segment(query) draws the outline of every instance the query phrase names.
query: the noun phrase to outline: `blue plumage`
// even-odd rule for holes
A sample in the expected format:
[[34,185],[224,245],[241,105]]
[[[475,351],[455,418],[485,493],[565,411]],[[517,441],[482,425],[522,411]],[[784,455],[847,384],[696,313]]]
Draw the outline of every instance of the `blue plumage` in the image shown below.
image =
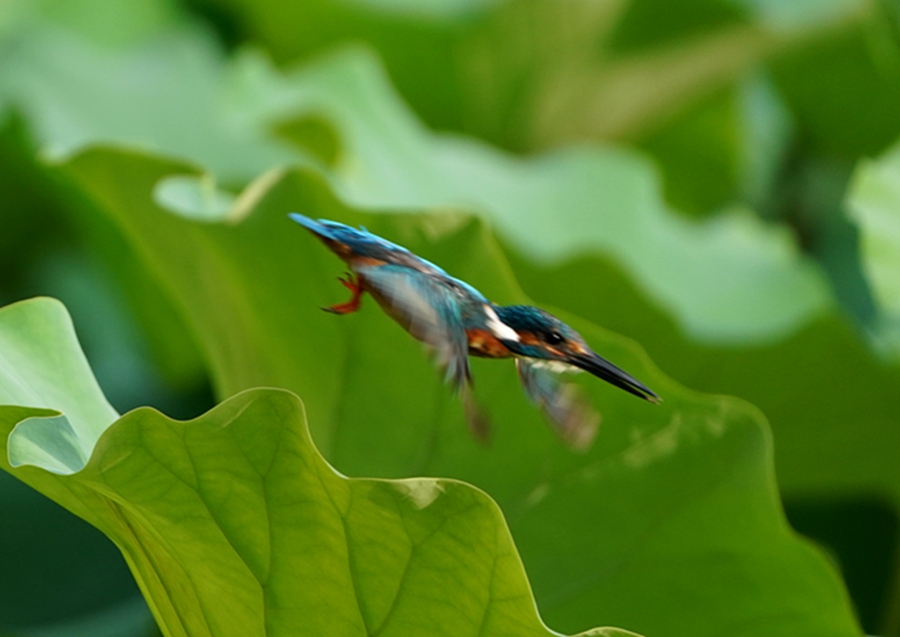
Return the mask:
[[452,277],[438,266],[416,255],[404,248],[363,229],[356,229],[341,223],[328,220],[315,220],[297,213],[289,213],[290,218],[308,229],[326,243],[343,244],[351,257],[376,259],[405,266],[422,273],[448,279],[463,287],[468,288],[469,293],[484,298],[479,292],[467,284]]
[[412,255],[408,250],[370,233],[364,230],[359,230],[338,222],[326,220],[315,220],[297,213],[290,213],[290,218],[308,229],[321,238],[341,243],[346,244],[354,254],[361,256],[383,256],[391,254],[401,255],[403,254]]
[[578,333],[545,311],[529,306],[498,306],[490,302],[478,290],[404,248],[371,233],[329,220],[316,220],[291,212],[290,218],[305,227],[348,264],[352,274],[339,280],[354,294],[350,301],[325,309],[336,314],[352,313],[358,309],[362,294],[369,292],[384,310],[412,335],[434,349],[448,381],[463,399],[469,424],[475,434],[482,438],[487,437],[487,420],[472,398],[468,355],[495,358],[516,358],[520,379],[531,400],[540,407],[561,437],[574,447],[583,448],[591,443],[599,418],[579,396],[576,386],[558,381],[559,372],[584,370],[633,394],[652,402],[660,402],[656,394],[622,370],[593,352]]

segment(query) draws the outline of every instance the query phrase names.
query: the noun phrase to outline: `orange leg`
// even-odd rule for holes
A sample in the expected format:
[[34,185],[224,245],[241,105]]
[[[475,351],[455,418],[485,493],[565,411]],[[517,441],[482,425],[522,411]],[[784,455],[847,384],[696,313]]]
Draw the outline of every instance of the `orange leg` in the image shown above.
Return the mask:
[[348,272],[345,277],[339,277],[338,280],[348,289],[353,293],[353,297],[348,302],[329,307],[321,308],[325,311],[341,315],[354,312],[358,310],[360,305],[361,296],[364,291],[358,279],[355,278],[353,274]]

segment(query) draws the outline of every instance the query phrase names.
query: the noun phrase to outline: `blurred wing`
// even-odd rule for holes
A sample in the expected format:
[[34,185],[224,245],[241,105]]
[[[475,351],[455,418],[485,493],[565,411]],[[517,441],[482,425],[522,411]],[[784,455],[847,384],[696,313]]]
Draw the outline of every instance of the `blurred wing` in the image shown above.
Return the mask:
[[453,289],[443,285],[439,280],[404,266],[389,264],[356,268],[357,273],[367,282],[371,293],[388,306],[384,309],[416,338],[424,342],[436,351],[438,364],[445,370],[446,379],[456,391],[461,391],[464,385],[472,381],[468,360],[468,342],[461,315],[458,298]]
[[544,413],[560,437],[575,450],[586,450],[592,443],[598,428],[600,417],[581,397],[576,384],[560,382],[558,370],[531,359],[517,358],[516,363],[520,380],[528,396]]

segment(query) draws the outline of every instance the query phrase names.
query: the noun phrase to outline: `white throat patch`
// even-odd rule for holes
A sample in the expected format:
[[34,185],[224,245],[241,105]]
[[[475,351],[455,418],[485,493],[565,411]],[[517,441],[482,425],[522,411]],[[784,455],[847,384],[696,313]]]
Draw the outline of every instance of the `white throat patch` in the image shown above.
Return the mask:
[[567,373],[581,373],[583,370],[575,366],[562,361],[552,360],[530,359],[532,366],[537,369],[542,369],[556,374]]
[[491,332],[498,338],[503,340],[519,342],[520,340],[518,333],[506,324],[502,322],[492,307],[488,305],[484,305],[485,312],[488,318],[487,325]]

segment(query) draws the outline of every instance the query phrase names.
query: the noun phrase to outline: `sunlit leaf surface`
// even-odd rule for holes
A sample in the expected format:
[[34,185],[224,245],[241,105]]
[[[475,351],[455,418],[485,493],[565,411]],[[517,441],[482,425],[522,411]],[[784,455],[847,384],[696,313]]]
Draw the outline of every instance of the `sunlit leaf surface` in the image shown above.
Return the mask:
[[[67,440],[69,431],[61,422],[31,449],[18,452],[14,463],[7,462],[9,433],[29,419],[46,417],[47,410],[26,406],[45,402],[76,411],[103,398],[86,386],[72,385],[50,394],[37,376],[23,375],[10,390],[12,400],[25,406],[0,406],[0,466],[103,530],[122,550],[166,635],[264,636],[284,634],[375,635],[555,635],[540,622],[519,558],[497,506],[479,490],[451,480],[419,479],[398,481],[350,480],[335,472],[317,452],[308,435],[301,401],[287,391],[264,389],[241,393],[196,420],[179,423],[149,408],[135,410],[111,424],[92,415],[90,425],[105,429],[89,459],[61,471],[46,455],[53,452],[55,434]],[[30,370],[49,372],[60,363],[83,369],[79,376],[86,384],[92,380],[62,305],[42,298],[0,310],[0,329],[7,343],[30,349]],[[614,629],[598,629],[584,634],[613,637],[628,634]],[[17,329],[23,322],[35,326],[28,334]],[[9,368],[5,359],[0,367],[6,380]]]

